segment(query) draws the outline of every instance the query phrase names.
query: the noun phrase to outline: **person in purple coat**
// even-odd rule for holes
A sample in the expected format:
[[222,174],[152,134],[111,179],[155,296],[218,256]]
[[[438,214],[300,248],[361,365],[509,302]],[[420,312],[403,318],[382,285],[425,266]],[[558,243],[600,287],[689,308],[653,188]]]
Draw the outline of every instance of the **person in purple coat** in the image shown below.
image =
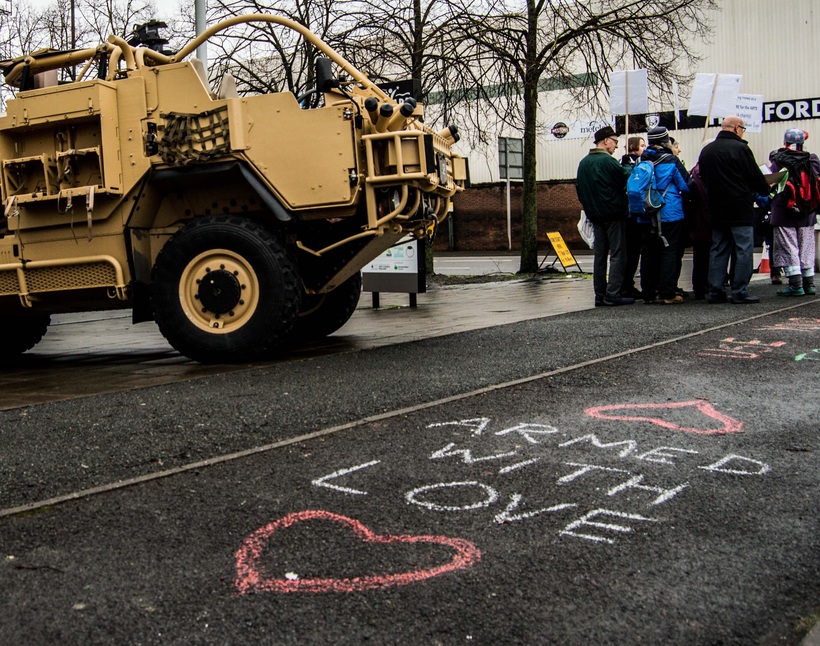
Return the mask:
[[[788,286],[777,292],[779,296],[793,296],[814,295],[816,291],[814,280],[815,245],[814,226],[816,222],[816,213],[798,202],[790,201],[790,191],[781,191],[773,197],[771,207],[771,222],[774,233],[774,265],[783,268],[788,281]],[[784,135],[784,146],[771,155],[772,171],[776,172],[785,168],[792,175],[796,174],[794,170],[799,164],[804,164],[808,161],[816,174],[820,176],[820,158],[815,154],[803,150],[807,135],[802,129],[787,129]]]

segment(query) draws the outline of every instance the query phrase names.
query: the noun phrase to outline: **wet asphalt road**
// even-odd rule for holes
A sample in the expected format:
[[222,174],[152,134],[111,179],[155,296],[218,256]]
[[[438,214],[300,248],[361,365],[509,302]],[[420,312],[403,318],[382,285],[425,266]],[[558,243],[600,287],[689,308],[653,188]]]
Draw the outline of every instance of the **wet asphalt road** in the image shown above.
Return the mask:
[[163,385],[0,412],[2,500],[0,515],[0,643],[153,644],[303,643],[452,644],[542,643],[799,644],[805,619],[820,610],[820,532],[818,528],[820,301],[784,302],[765,286],[761,305],[600,308],[355,352],[309,357]]

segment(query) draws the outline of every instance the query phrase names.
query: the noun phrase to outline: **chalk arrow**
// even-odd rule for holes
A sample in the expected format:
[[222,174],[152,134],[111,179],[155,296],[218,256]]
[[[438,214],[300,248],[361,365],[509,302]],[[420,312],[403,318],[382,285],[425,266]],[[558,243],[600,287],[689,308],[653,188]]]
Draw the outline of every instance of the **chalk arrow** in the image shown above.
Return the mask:
[[343,476],[348,474],[380,463],[379,459],[370,462],[339,470],[330,474],[313,480],[311,483],[316,486],[323,487],[354,495],[367,495],[367,492],[351,488],[328,483],[327,481],[336,478]]

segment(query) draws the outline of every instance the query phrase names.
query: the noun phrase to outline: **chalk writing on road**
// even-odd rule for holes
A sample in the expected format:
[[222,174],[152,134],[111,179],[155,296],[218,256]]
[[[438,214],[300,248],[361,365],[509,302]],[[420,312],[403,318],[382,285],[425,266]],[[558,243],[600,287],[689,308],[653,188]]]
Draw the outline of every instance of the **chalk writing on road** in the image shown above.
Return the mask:
[[[481,559],[481,553],[473,543],[464,539],[441,536],[425,536],[376,534],[357,520],[322,510],[308,510],[287,515],[254,532],[244,540],[236,555],[236,576],[234,584],[237,593],[264,592],[291,593],[298,592],[349,592],[402,586],[432,578],[446,573],[471,567]],[[377,545],[400,544],[426,544],[434,546],[444,546],[452,551],[452,558],[444,564],[427,568],[417,568],[401,572],[388,572],[336,578],[328,577],[303,577],[295,571],[279,572],[268,571],[261,565],[263,555],[273,536],[297,525],[312,521],[328,521],[338,527],[340,531],[349,532],[364,544]]]
[[[697,356],[724,358],[729,359],[752,360],[760,357],[786,345],[786,341],[779,339],[769,342],[758,339],[741,340],[730,336],[716,343],[717,347],[707,347],[696,352]],[[759,331],[770,331],[779,332],[778,336],[791,332],[815,332],[820,330],[820,319],[794,317],[787,320],[756,328]],[[799,361],[805,359],[815,350],[798,354],[795,359]]]
[[[312,484],[346,496],[359,496],[378,493],[428,512],[448,514],[489,514],[488,521],[497,527],[538,518],[551,518],[558,536],[612,545],[641,526],[655,526],[663,521],[651,513],[663,505],[673,504],[706,476],[710,487],[718,486],[714,478],[762,477],[771,471],[769,464],[737,453],[716,452],[711,445],[704,447],[660,445],[650,446],[631,437],[604,440],[594,433],[572,435],[550,424],[523,422],[503,425],[496,430],[489,416],[430,423],[425,428],[436,433],[414,456],[402,454],[402,463],[418,458],[445,469],[474,477],[408,484],[404,490],[396,492],[384,482],[394,483],[398,466],[386,457],[343,466],[328,474],[313,478]],[[596,419],[651,424],[669,430],[685,432],[688,438],[742,432],[742,423],[720,412],[707,402],[698,400],[658,404],[638,404],[592,407],[584,412]],[[662,471],[649,475],[643,467],[651,466]],[[676,415],[675,420],[660,416],[665,412]],[[685,469],[685,477],[677,477]]]
[[722,340],[719,344],[717,348],[705,348],[695,353],[699,356],[709,356],[725,358],[742,359],[757,359],[763,354],[771,352],[774,349],[786,345],[785,341],[777,341],[770,343],[764,343],[757,339],[743,341],[730,337]]
[[755,329],[762,330],[767,330],[809,332],[820,330],[820,319],[816,318],[802,318],[797,317],[790,318],[786,321],[767,326],[761,327]]
[[799,354],[795,356],[795,361],[820,361],[820,349],[813,349],[808,352]]

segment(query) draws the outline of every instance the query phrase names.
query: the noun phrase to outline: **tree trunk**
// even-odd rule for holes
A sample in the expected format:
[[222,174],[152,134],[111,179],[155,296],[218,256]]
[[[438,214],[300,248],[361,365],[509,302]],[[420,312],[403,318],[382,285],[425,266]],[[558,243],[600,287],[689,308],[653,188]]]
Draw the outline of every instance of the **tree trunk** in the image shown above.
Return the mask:
[[525,114],[523,171],[522,220],[521,259],[520,273],[535,273],[538,269],[537,195],[536,168],[537,116],[537,107],[538,101],[537,84],[531,84],[534,86],[525,88],[524,109]]
[[522,228],[520,273],[536,273],[538,269],[536,155],[537,127],[538,89],[539,72],[536,63],[538,12],[537,4],[532,0],[527,0],[528,14],[527,57],[525,69],[523,93],[524,107],[524,138],[522,216]]

